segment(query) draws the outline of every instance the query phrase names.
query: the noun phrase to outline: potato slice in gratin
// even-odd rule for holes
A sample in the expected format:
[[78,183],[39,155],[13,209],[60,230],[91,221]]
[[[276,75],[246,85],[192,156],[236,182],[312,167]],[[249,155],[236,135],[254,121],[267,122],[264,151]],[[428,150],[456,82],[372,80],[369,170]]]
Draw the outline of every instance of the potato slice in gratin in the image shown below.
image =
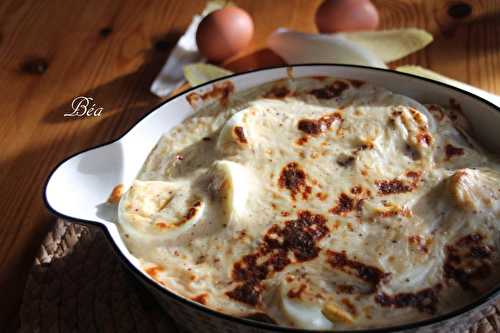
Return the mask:
[[283,326],[320,330],[386,327],[425,319],[454,310],[472,301],[493,286],[499,280],[500,198],[500,164],[498,159],[481,149],[470,136],[470,128],[458,105],[427,105],[361,81],[323,77],[276,81],[232,96],[231,82],[225,82],[223,94],[216,91],[189,97],[190,101],[200,101],[209,96],[220,96],[162,137],[149,156],[137,178],[122,196],[118,208],[120,230],[129,249],[140,261],[145,272],[165,288],[186,298],[221,312],[240,317],[263,318]]

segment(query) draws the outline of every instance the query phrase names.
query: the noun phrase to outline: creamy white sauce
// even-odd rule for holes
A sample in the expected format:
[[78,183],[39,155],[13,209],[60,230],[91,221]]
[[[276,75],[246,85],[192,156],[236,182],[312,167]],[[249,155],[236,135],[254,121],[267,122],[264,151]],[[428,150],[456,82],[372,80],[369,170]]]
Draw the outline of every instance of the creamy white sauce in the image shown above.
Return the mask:
[[343,329],[391,326],[423,319],[447,312],[470,302],[497,283],[500,204],[500,164],[476,145],[457,124],[465,124],[458,110],[437,106],[424,106],[411,99],[368,84],[328,78],[305,78],[273,83],[230,97],[228,103],[215,101],[164,136],[151,153],[137,179],[121,200],[119,207],[120,229],[131,252],[140,259],[146,272],[167,289],[219,311],[238,316],[264,312],[280,325],[314,329]]

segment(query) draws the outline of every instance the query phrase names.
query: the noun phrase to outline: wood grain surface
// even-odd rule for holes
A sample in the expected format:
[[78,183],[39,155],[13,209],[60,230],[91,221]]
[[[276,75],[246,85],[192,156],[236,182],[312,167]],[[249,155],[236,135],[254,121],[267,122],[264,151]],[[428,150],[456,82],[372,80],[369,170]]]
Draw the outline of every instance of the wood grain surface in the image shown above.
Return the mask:
[[[18,310],[28,270],[43,237],[56,221],[45,208],[42,199],[43,184],[51,169],[62,159],[81,150],[116,138],[162,100],[149,93],[149,86],[165,61],[172,46],[189,23],[193,15],[204,7],[204,1],[62,0],[38,1],[2,0],[0,4],[0,169],[0,209],[3,213],[0,224],[0,331],[13,332],[18,325]],[[383,28],[416,26],[428,29],[435,37],[434,43],[424,50],[401,60],[398,64],[418,64],[493,92],[500,93],[500,0],[429,1],[425,0],[373,0],[381,12]],[[255,38],[247,50],[226,65],[231,69],[239,71],[281,63],[280,59],[265,48],[265,38],[280,25],[303,31],[314,31],[313,16],[320,0],[232,0],[253,15],[256,28]],[[92,97],[104,110],[100,117],[67,118],[62,115],[70,110],[71,102],[77,96]]]

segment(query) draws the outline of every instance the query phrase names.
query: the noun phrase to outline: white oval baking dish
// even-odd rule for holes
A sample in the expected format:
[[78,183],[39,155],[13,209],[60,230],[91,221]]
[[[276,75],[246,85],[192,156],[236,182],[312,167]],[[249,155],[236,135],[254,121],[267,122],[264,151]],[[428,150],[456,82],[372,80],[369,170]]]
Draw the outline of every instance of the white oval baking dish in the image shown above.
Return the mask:
[[[51,172],[44,189],[44,200],[49,210],[56,215],[69,221],[97,225],[103,228],[120,258],[139,280],[147,286],[179,325],[192,332],[307,332],[302,330],[281,327],[258,321],[232,317],[212,310],[192,301],[180,297],[160,286],[140,269],[135,258],[131,255],[121,239],[116,224],[112,222],[112,213],[105,203],[113,186],[122,183],[127,188],[137,174],[147,156],[161,136],[194,112],[186,97],[190,92],[202,93],[211,89],[216,82],[231,80],[237,92],[286,77],[328,76],[360,80],[384,87],[394,92],[411,97],[423,103],[449,104],[451,98],[460,104],[473,129],[474,137],[491,151],[500,152],[500,108],[483,99],[470,93],[444,84],[418,77],[393,71],[359,66],[314,64],[299,65],[258,70],[235,75],[201,85],[169,99],[154,109],[127,131],[117,140],[94,147],[69,157],[63,161]],[[500,280],[498,286],[475,302],[459,310],[424,321],[383,329],[383,331],[432,331],[438,329],[459,327],[471,317],[484,310],[487,306],[500,292]],[[380,330],[365,330],[372,332]]]

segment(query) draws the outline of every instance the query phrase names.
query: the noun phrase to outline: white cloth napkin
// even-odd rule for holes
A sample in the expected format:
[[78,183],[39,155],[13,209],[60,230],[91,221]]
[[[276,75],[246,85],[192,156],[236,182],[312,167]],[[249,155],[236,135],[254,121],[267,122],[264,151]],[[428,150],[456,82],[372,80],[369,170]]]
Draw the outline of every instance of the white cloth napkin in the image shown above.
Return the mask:
[[181,85],[185,80],[184,78],[183,67],[188,64],[202,61],[203,59],[198,50],[195,37],[197,28],[200,22],[203,17],[197,14],[193,19],[185,33],[179,40],[160,72],[153,82],[149,90],[154,94],[161,97],[165,97],[172,91]]

